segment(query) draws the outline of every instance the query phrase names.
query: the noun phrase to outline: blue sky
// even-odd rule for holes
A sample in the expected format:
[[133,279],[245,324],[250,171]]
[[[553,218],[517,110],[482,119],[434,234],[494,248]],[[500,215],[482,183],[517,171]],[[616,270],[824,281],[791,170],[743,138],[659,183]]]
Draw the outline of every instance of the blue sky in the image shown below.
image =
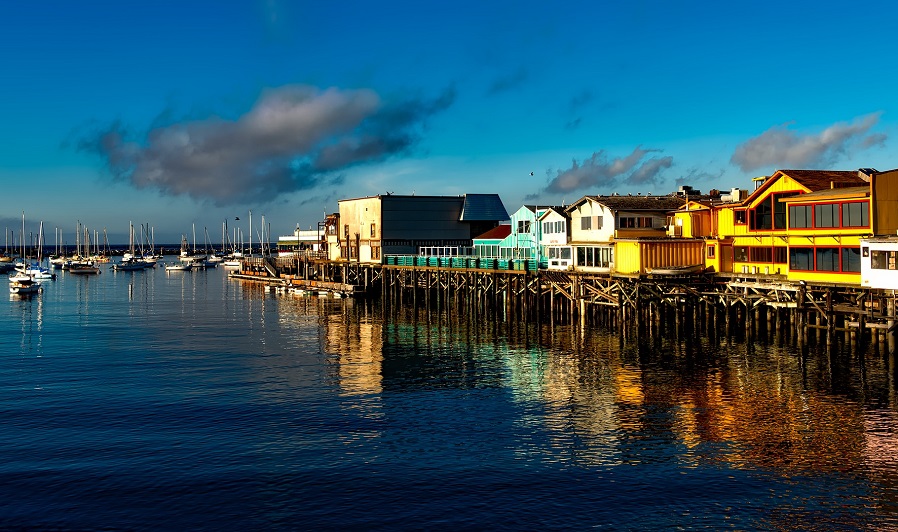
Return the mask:
[[224,219],[248,232],[249,210],[258,233],[262,215],[274,236],[314,225],[342,199],[383,193],[443,195],[499,192],[510,213],[524,203],[562,204],[589,194],[620,192],[665,194],[685,183],[701,190],[751,187],[751,178],[785,168],[894,169],[896,60],[884,25],[898,10],[893,4],[784,2],[294,2],[272,0],[253,2],[8,2],[0,6],[0,54],[4,72],[0,95],[0,225],[17,231],[24,210],[31,231],[42,220],[50,244],[57,226],[71,244],[77,222],[107,234],[112,242],[127,242],[128,221],[153,226],[157,243],[177,243],[181,234],[206,229],[217,243]]

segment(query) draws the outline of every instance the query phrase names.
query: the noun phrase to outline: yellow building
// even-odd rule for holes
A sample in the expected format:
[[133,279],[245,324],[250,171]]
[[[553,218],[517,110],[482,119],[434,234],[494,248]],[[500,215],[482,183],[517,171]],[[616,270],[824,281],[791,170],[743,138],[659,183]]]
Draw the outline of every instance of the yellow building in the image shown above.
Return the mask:
[[669,216],[668,235],[675,238],[698,239],[703,239],[703,259],[705,270],[709,272],[732,271],[732,253],[727,255],[720,253],[721,246],[728,250],[732,250],[732,240],[727,238],[721,239],[718,233],[718,218],[723,209],[718,208],[719,200],[715,201],[709,200],[690,200],[682,207]]
[[[719,248],[715,254],[722,271],[755,275],[778,275],[787,279],[846,284],[860,284],[860,237],[894,233],[898,227],[898,169],[880,173],[870,168],[857,171],[779,170],[769,177],[759,178],[757,189],[742,202],[717,206],[716,223]],[[731,268],[723,265],[731,258]]]

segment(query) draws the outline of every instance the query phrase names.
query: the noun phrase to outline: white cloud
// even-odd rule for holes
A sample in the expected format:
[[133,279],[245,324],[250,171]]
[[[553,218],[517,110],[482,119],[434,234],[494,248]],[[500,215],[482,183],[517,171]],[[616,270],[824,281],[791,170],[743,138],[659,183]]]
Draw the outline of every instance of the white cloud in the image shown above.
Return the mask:
[[832,164],[840,156],[850,156],[874,145],[880,145],[887,139],[884,134],[867,134],[871,128],[878,123],[880,112],[856,118],[852,123],[840,122],[828,127],[818,134],[802,135],[788,129],[787,125],[774,126],[758,136],[748,140],[737,147],[730,160],[745,172],[763,168],[798,168],[821,167]]

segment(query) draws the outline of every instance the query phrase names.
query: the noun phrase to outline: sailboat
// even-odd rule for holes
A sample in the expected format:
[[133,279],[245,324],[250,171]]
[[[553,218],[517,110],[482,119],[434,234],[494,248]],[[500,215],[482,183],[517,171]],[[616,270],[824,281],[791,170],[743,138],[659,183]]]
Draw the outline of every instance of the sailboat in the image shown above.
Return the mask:
[[145,262],[135,255],[134,230],[133,223],[129,223],[129,253],[125,254],[121,262],[113,265],[114,270],[119,271],[134,271],[143,270],[148,266]]
[[[9,289],[11,294],[22,295],[37,293],[41,290],[40,284],[33,279],[26,271],[27,263],[23,262],[21,269],[17,268],[15,274],[9,277]],[[24,234],[25,232],[25,216],[23,211],[22,220],[22,236],[21,240],[23,261],[25,256]]]
[[195,224],[193,227],[193,245],[191,250],[188,246],[188,242],[185,235],[182,234],[182,238],[180,256],[180,260],[183,262],[189,263],[195,268],[204,268],[206,265],[206,256],[202,254],[197,254],[196,249],[196,237]]
[[48,268],[41,266],[42,259],[43,237],[43,222],[41,222],[38,235],[37,244],[37,263],[29,263],[24,255],[24,212],[23,214],[23,256],[22,271],[33,279],[39,279],[44,280],[56,278],[56,274],[52,273]]
[[84,248],[76,253],[82,258],[78,260],[73,260],[68,263],[67,271],[72,274],[81,275],[85,275],[99,274],[100,270],[96,262],[90,258],[90,234],[86,226],[84,229],[84,237],[80,244]]

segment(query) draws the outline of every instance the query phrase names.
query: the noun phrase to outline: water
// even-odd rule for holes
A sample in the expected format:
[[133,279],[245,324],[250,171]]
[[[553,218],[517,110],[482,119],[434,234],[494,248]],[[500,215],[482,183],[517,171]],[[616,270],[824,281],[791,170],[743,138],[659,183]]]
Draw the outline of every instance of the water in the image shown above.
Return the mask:
[[626,339],[606,330],[531,325],[452,312],[386,308],[377,303],[267,293],[258,285],[228,280],[224,270],[167,273],[159,268],[144,272],[105,272],[96,278],[61,275],[33,299],[11,297],[0,305],[0,528],[57,530],[456,529],[489,528],[642,530],[646,529],[825,530],[890,529],[898,528],[898,428],[894,376],[888,356],[800,352],[788,346],[708,340]]

